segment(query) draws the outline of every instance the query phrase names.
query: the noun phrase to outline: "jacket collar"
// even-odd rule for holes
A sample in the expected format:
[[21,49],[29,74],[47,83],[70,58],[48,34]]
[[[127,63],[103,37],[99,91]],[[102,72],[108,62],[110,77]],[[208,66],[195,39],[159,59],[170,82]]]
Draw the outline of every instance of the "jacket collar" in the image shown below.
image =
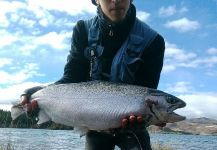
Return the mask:
[[113,36],[114,38],[127,37],[131,29],[132,28],[136,18],[136,9],[134,5],[132,3],[131,5],[124,20],[122,22],[118,23],[113,23],[109,22],[108,18],[104,15],[100,7],[98,6],[97,10],[97,14],[99,18],[99,26],[101,33],[105,36]]

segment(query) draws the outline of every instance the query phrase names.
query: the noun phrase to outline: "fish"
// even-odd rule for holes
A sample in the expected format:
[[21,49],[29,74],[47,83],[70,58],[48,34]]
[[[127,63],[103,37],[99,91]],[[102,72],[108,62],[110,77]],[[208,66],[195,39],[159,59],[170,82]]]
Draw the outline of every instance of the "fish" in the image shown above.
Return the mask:
[[[85,82],[50,85],[36,92],[30,97],[30,101],[37,101],[39,109],[37,119],[38,117],[38,124],[42,124],[49,121],[84,130],[107,131],[114,129],[120,128],[122,119],[128,117],[132,114],[136,116],[142,116],[146,127],[153,125],[165,123],[172,123],[184,120],[186,117],[178,114],[174,112],[175,110],[186,106],[185,102],[177,97],[162,91],[142,86],[104,81],[95,80],[97,81],[91,81]],[[25,113],[25,109],[19,105],[14,105],[11,109],[11,114],[13,121],[22,114]],[[147,103],[151,101],[155,103],[152,106]]]

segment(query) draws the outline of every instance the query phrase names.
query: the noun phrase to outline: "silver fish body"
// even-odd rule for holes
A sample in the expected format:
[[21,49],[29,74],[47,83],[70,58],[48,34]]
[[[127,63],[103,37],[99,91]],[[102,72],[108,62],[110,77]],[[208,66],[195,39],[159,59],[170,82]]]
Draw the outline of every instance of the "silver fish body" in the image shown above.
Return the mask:
[[[186,118],[173,112],[175,109],[184,107],[186,105],[185,102],[176,97],[161,91],[140,86],[126,84],[106,82],[100,81],[92,81],[90,82],[73,83],[67,84],[51,85],[33,94],[31,97],[32,100],[37,100],[39,108],[40,108],[38,117],[39,119],[39,124],[49,121],[52,121],[56,123],[60,123],[65,125],[79,128],[83,128],[89,130],[95,130],[99,131],[112,129],[120,127],[122,119],[131,115],[139,115],[143,116],[146,120],[147,126],[162,123],[175,122],[180,121]],[[17,109],[16,107],[12,107],[12,117],[14,119],[18,116],[14,114],[18,113],[13,109]],[[151,100],[157,103],[151,107],[146,102]]]

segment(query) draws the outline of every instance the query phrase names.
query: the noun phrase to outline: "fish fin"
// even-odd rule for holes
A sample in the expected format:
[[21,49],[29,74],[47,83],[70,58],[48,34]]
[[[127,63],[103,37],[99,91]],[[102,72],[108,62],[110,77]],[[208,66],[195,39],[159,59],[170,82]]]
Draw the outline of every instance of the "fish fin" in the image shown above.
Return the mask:
[[25,112],[22,105],[20,104],[15,104],[15,105],[11,107],[11,114],[12,120],[18,119],[17,118],[25,113]]
[[38,120],[37,124],[39,124],[39,125],[44,123],[47,122],[51,121],[51,119],[44,111],[40,110],[38,116]]

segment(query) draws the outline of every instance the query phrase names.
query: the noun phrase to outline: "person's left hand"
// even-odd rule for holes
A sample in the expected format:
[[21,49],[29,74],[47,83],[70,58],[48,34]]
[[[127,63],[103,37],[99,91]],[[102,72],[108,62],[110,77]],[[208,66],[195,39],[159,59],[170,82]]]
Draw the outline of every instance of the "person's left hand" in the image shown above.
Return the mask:
[[[137,116],[133,114],[128,117],[124,118],[123,118],[121,122],[121,126],[122,128],[133,127],[140,126],[144,126],[146,119],[141,116]],[[157,105],[157,102],[152,100],[146,100],[147,105],[148,107],[152,107],[153,105]],[[155,125],[161,128],[166,126],[166,123],[162,123],[161,124],[157,124]]]

